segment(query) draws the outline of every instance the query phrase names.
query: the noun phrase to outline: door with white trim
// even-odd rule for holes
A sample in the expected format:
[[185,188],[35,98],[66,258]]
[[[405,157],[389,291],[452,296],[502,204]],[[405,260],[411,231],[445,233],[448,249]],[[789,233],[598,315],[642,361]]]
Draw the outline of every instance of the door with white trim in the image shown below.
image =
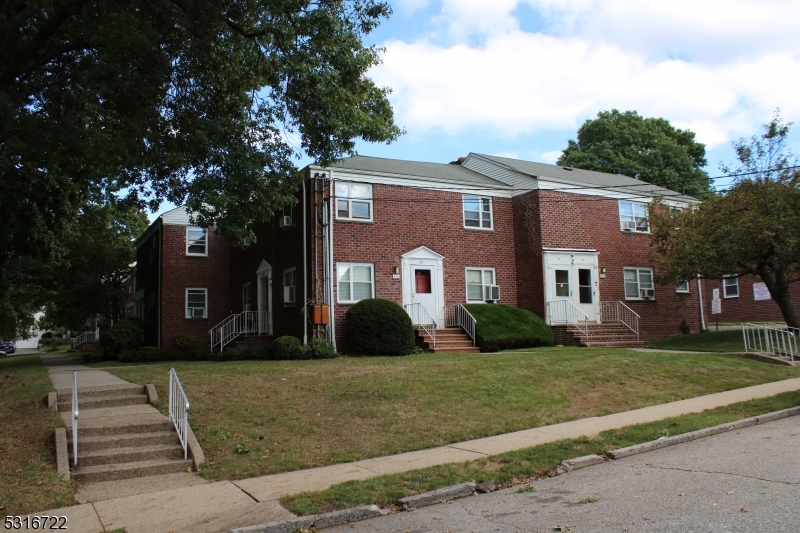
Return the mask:
[[437,312],[438,308],[435,288],[436,286],[436,272],[435,265],[412,265],[412,303],[421,305],[427,312],[433,320],[437,320]]
[[589,320],[593,322],[597,321],[599,314],[599,296],[598,257],[596,252],[564,252],[547,251],[544,258],[545,268],[545,293],[548,302],[566,300],[585,313]]

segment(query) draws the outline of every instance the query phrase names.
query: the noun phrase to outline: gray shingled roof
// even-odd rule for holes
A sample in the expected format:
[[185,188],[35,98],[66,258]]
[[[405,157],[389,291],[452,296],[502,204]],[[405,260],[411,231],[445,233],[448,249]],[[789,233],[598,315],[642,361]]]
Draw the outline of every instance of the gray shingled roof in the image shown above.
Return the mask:
[[694,202],[698,201],[696,198],[682,194],[623,175],[619,175],[580,169],[567,170],[561,166],[519,160],[503,157],[476,153],[477,156],[505,165],[513,170],[539,178],[546,178],[575,184],[618,189],[623,190],[627,188],[629,191],[644,195],[651,195],[656,194],[672,200]]
[[511,186],[458,165],[452,164],[422,162],[362,156],[354,156],[342,160],[330,166],[344,170],[362,171],[403,176],[413,179],[427,178],[433,181],[458,183],[462,184],[488,186],[498,189],[511,189]]

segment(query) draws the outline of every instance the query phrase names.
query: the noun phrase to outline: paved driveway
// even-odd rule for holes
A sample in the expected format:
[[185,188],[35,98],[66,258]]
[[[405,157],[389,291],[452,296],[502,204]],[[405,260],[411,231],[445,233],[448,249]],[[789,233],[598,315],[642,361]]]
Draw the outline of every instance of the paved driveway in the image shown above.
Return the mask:
[[800,416],[759,425],[580,470],[562,476],[534,482],[535,493],[517,493],[515,488],[469,498],[328,530],[325,532],[395,532],[399,533],[538,532],[569,531],[574,532],[800,532],[800,513],[797,506],[800,495]]

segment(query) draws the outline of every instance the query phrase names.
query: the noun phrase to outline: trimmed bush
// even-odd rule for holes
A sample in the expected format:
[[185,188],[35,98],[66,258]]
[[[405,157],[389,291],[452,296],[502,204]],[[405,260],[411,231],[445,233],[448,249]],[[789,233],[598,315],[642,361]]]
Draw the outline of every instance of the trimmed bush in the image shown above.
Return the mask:
[[140,348],[124,350],[119,354],[119,361],[123,363],[147,363],[173,361],[199,361],[206,360],[208,356],[206,353],[194,351],[172,350],[161,350],[157,348]]
[[347,323],[345,334],[346,345],[353,353],[368,355],[407,355],[412,353],[415,344],[414,339],[414,330],[410,317],[400,306],[393,302],[382,299],[367,299],[359,302],[351,307],[346,313]]
[[270,352],[270,358],[274,360],[296,360],[308,358],[301,344],[300,340],[295,337],[289,336],[280,336],[273,343]]
[[202,341],[196,333],[192,332],[183,332],[173,337],[173,343],[177,351],[196,352],[200,350]]
[[554,341],[554,335],[549,325],[541,318],[526,310],[501,304],[468,304],[463,306],[476,318],[476,344],[480,347],[482,352],[494,352],[509,349],[543,346],[552,346]]
[[326,339],[311,339],[305,347],[309,359],[325,359],[337,357],[337,354],[331,342]]
[[99,343],[104,355],[115,359],[123,350],[131,349],[140,347],[144,340],[143,329],[141,323],[138,319],[132,318],[117,322],[110,329],[102,328],[100,334]]

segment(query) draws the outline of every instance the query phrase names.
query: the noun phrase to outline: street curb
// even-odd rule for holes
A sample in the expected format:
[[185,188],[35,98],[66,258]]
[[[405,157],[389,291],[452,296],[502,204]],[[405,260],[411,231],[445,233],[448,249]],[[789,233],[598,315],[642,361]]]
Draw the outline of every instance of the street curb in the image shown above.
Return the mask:
[[292,533],[298,529],[320,528],[327,528],[386,515],[390,511],[381,509],[377,505],[371,504],[322,514],[314,516],[301,517],[289,520],[232,529],[228,533]]
[[800,415],[800,406],[740,420],[678,435],[659,439],[607,452],[608,456],[614,460],[686,442],[717,434],[792,416]]
[[398,500],[404,510],[410,510],[415,509],[474,494],[476,487],[476,482],[467,482],[459,484],[445,487],[431,491],[406,497]]
[[154,384],[145,384],[145,391],[147,398],[148,403],[152,405],[156,401],[158,400],[158,396]]
[[560,465],[556,468],[559,474],[569,472],[573,470],[579,469],[603,463],[603,457],[593,454],[562,461]]

